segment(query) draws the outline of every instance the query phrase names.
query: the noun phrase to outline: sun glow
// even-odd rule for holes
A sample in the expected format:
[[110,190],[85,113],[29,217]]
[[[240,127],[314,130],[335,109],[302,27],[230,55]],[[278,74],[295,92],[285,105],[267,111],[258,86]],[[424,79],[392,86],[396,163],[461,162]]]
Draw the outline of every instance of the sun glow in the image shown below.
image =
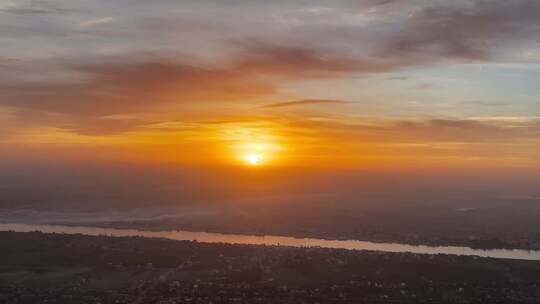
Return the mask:
[[261,155],[257,154],[247,154],[245,158],[248,163],[249,164],[253,166],[259,165],[262,162],[263,158]]
[[279,131],[279,126],[263,122],[256,123],[252,122],[236,123],[221,127],[219,137],[229,150],[228,156],[238,164],[245,166],[273,166],[279,164],[282,155],[284,151],[284,147],[283,138],[275,134]]

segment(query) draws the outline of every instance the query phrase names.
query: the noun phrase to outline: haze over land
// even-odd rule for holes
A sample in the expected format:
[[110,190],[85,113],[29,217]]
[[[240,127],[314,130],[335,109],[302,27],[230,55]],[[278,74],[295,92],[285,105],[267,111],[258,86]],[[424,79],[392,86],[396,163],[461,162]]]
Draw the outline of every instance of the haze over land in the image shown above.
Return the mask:
[[1,172],[0,221],[49,224],[90,225],[161,230],[177,229],[255,234],[269,234],[352,239],[395,241],[413,243],[475,245],[476,240],[500,240],[489,246],[537,248],[540,240],[537,228],[540,216],[539,193],[537,185],[538,175],[520,170],[491,171],[489,176],[473,171],[459,171],[439,173],[415,171],[409,172],[400,171],[338,170],[276,168],[272,169],[210,168],[146,167],[116,164],[98,165],[18,165],[3,166]]

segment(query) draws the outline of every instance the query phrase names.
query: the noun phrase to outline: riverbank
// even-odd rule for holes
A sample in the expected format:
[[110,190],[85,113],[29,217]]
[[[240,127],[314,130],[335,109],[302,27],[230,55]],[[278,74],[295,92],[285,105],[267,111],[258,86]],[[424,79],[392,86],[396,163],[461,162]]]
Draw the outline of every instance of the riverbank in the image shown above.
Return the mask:
[[242,235],[234,234],[179,231],[151,231],[131,229],[124,229],[78,226],[14,224],[0,224],[0,231],[30,232],[37,231],[51,233],[80,234],[98,236],[102,235],[122,237],[127,236],[135,236],[151,238],[165,238],[175,240],[192,240],[210,243],[247,244],[260,245],[276,245],[296,247],[316,247],[338,249],[361,250],[426,254],[430,255],[437,254],[464,255],[507,259],[540,260],[540,251],[512,250],[499,249],[495,250],[480,250],[466,247],[413,245],[394,243],[381,243],[351,240],[335,240],[273,236]]
[[[270,235],[284,237],[307,238],[313,238],[327,240],[352,240],[379,243],[397,243],[415,246],[422,246],[422,245],[434,247],[441,246],[447,246],[468,247],[473,249],[484,250],[504,249],[507,250],[523,250],[540,251],[540,243],[526,238],[522,239],[502,239],[492,235],[486,235],[470,236],[466,238],[442,236],[429,236],[417,234],[389,233],[376,233],[369,231],[327,231],[316,229],[309,230],[289,228],[284,230],[275,228],[267,229],[255,229],[248,227],[233,227],[205,225],[185,225],[176,223],[170,224],[139,221],[129,222],[121,221],[123,222],[95,222],[86,223],[85,226],[104,228],[127,229],[140,229],[150,231],[158,231],[173,230],[195,232],[220,233],[230,234],[264,236]],[[58,224],[68,226],[74,226],[78,225],[71,222],[57,222],[53,224]]]

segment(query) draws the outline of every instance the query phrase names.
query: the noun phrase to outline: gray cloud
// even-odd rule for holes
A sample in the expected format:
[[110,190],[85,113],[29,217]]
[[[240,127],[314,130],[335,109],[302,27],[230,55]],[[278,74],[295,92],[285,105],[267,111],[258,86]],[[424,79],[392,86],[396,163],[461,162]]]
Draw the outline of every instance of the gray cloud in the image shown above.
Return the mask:
[[158,57],[152,57],[139,60],[125,60],[105,61],[93,64],[71,65],[70,70],[79,81],[56,81],[51,83],[43,82],[0,83],[0,104],[23,108],[62,113],[101,115],[147,110],[164,103],[190,103],[214,101],[237,101],[264,95],[274,94],[282,79],[307,79],[333,77],[355,73],[370,73],[383,72],[394,68],[398,63],[390,61],[373,61],[339,56],[321,49],[310,49],[291,46],[279,46],[246,42],[243,49],[234,61],[218,66],[191,65],[188,59],[169,60]]
[[461,102],[461,104],[466,105],[480,106],[491,107],[504,107],[509,105],[508,103],[500,101],[487,101],[477,100],[473,100],[471,101],[465,101]]
[[39,0],[18,0],[18,2],[8,6],[0,8],[0,12],[19,15],[49,14],[60,14],[69,12],[70,10],[64,8],[59,5],[49,1]]
[[480,0],[478,1],[458,1],[445,4],[432,4],[418,10],[411,14],[402,30],[393,35],[384,44],[386,53],[406,55],[422,54],[428,56],[469,59],[474,60],[485,60],[493,55],[492,49],[509,41],[520,43],[535,43],[532,38],[540,33],[540,2],[532,0],[510,0],[506,1]]

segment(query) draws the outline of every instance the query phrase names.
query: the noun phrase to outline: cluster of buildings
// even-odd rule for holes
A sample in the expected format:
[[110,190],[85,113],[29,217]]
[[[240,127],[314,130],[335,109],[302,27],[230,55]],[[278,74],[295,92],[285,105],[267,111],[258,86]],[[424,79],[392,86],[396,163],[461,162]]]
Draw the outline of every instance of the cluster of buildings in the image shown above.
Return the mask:
[[[489,303],[538,303],[540,298],[540,262],[503,260],[447,255],[429,255],[309,248],[215,244],[136,238],[120,238],[34,234],[20,241],[33,241],[33,251],[14,252],[0,261],[0,267],[13,269],[0,273],[0,303],[20,304],[31,303],[163,303],[198,303],[202,304],[233,303]],[[25,259],[26,255],[48,257],[45,264],[36,266],[40,261]],[[11,258],[20,262],[16,267]],[[70,256],[85,257],[70,260]]]

